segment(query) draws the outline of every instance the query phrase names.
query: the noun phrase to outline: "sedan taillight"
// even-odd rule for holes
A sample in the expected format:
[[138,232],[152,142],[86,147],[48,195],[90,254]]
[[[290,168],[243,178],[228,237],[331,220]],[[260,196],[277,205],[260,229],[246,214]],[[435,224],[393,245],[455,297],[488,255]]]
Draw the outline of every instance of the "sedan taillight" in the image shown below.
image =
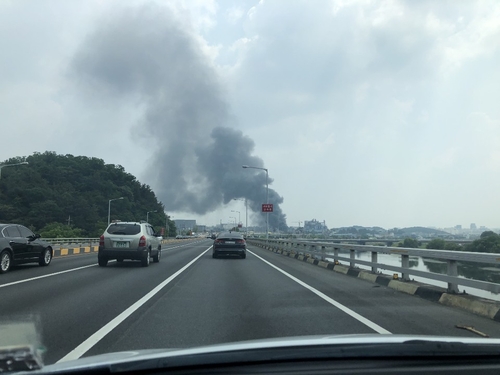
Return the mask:
[[99,246],[103,247],[105,246],[104,239],[104,235],[101,235],[100,238],[99,242]]
[[237,240],[236,243],[241,244],[245,243],[245,240]]
[[146,247],[146,238],[143,234],[143,237],[142,235],[139,241],[139,247]]

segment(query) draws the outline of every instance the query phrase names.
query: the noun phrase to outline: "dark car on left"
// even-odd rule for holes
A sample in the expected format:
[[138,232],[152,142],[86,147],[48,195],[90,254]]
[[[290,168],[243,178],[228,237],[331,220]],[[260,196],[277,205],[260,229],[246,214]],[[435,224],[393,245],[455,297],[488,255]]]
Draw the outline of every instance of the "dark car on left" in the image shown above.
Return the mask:
[[4,273],[9,271],[13,265],[29,263],[37,263],[41,266],[48,266],[51,262],[53,255],[53,250],[50,244],[40,239],[40,235],[34,234],[31,230],[24,226],[16,224],[0,224],[0,273]]

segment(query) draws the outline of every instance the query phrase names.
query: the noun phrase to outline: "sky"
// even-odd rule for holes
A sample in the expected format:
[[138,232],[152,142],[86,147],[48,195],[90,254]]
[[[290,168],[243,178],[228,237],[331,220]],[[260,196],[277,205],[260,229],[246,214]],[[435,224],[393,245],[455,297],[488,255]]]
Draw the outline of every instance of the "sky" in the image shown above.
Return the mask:
[[121,165],[142,182],[151,186],[173,219],[197,219],[198,223],[210,225],[240,219],[245,223],[244,197],[249,200],[249,225],[261,222],[260,204],[265,202],[265,171],[242,168],[243,164],[268,169],[270,197],[279,212],[270,215],[274,225],[297,226],[307,220],[325,221],[328,227],[357,225],[385,227],[479,225],[500,228],[500,39],[500,3],[496,1],[297,0],[185,1],[93,0],[84,1],[4,0],[0,2],[0,104],[2,139],[0,160],[45,151],[102,158],[106,163]]

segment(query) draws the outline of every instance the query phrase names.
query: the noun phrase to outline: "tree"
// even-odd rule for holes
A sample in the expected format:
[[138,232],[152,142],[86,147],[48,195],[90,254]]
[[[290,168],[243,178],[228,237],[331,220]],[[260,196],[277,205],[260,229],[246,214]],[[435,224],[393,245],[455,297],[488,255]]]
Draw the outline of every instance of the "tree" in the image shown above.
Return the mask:
[[500,236],[494,232],[488,231],[482,233],[479,239],[475,240],[470,244],[465,247],[465,251],[477,252],[496,253],[500,253]]
[[[59,155],[54,152],[44,152],[25,157],[12,158],[1,163],[7,164],[26,161],[30,164],[19,168],[7,168],[0,181],[0,222],[18,223],[31,228],[36,232],[44,230],[48,233],[56,229],[47,226],[54,223],[66,224],[67,218],[71,216],[73,228],[79,228],[81,232],[80,236],[97,237],[102,234],[107,224],[108,204],[109,199],[124,197],[124,199],[112,204],[112,218],[130,221],[145,220],[146,211],[164,212],[164,207],[149,186],[141,183],[132,175],[126,172],[121,165],[106,164],[103,160],[91,157],[67,155]],[[151,217],[150,223],[156,228],[164,227],[166,220],[170,228],[173,223],[163,215],[158,214]],[[171,230],[170,235],[175,235],[175,230]]]
[[432,240],[427,244],[426,248],[429,249],[434,249],[441,250],[445,248],[445,242],[443,239],[437,238]]
[[71,228],[70,226],[60,223],[53,222],[47,225],[39,231],[42,238],[74,238],[82,236],[82,230],[78,228]]
[[492,231],[484,231],[486,232],[482,232],[480,236],[481,240],[483,238],[491,237],[491,236],[495,237],[499,237],[500,236],[496,233]]
[[398,245],[399,247],[414,248],[418,248],[419,246],[420,245],[418,240],[411,238],[405,238],[402,244],[401,243]]

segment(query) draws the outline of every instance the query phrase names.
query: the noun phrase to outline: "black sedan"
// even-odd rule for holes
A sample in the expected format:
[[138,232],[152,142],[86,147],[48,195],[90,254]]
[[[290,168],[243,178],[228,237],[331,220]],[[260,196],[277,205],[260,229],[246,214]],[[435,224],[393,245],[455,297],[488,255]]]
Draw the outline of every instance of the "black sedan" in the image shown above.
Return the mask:
[[216,258],[221,255],[236,255],[242,258],[246,258],[246,242],[242,235],[236,232],[226,232],[218,235],[214,241],[213,246],[213,250],[212,257]]
[[0,224],[0,273],[4,273],[10,270],[12,266],[17,264],[32,263],[36,262],[41,266],[48,266],[52,260],[53,254],[53,250],[50,244],[39,239],[40,235],[34,233],[24,226],[15,224]]

